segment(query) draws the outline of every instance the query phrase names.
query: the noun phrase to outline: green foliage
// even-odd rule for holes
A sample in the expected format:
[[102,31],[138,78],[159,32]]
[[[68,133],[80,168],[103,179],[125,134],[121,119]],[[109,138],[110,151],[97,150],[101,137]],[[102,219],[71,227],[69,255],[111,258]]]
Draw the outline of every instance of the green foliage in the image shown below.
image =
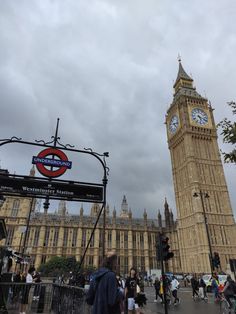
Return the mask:
[[77,263],[74,257],[68,257],[70,258],[56,256],[54,257],[52,257],[47,263],[40,265],[39,269],[37,270],[40,271],[43,275],[48,276],[48,275],[52,276],[56,276],[59,275],[63,273],[69,273],[70,271],[74,271],[77,266]]
[[[40,265],[38,271],[42,273],[43,276],[58,276],[63,274],[65,275],[72,271],[73,272],[78,272],[79,268],[79,262],[76,261],[75,257],[64,257],[54,256],[48,261],[44,264]],[[85,266],[81,271],[88,273],[92,273],[95,269],[95,267],[91,266]]]
[[[236,163],[236,122],[233,122],[225,118],[216,126],[222,129],[220,134],[223,135],[223,141],[224,143],[228,143],[233,145],[233,150],[227,153],[223,152],[224,157],[224,161],[228,163]],[[236,114],[236,103],[232,101],[227,104],[232,108],[233,115],[234,114]]]

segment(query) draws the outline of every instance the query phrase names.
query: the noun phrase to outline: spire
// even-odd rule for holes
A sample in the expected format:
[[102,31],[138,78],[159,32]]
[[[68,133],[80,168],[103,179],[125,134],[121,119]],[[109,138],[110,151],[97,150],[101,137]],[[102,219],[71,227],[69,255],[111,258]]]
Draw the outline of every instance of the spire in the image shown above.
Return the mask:
[[81,204],[80,211],[80,215],[82,218],[84,210],[83,209],[83,204]]
[[167,202],[167,198],[165,196],[165,201],[164,205],[165,213],[168,212],[169,212],[169,206]]
[[147,212],[145,208],[144,211],[143,216],[144,220],[147,220]]
[[162,217],[159,209],[158,212],[158,225],[161,229],[162,227]]
[[33,177],[35,176],[35,165],[33,165],[30,171],[30,176]]
[[165,215],[165,219],[166,227],[169,227],[170,225],[170,214],[169,205],[168,205],[166,197],[165,196],[164,211]]
[[126,197],[124,194],[121,206],[121,210],[125,212],[128,212],[128,204],[126,198]]
[[116,218],[116,210],[114,206],[113,213],[113,218]]
[[132,214],[131,207],[129,210],[128,216],[131,220],[132,218]]
[[181,60],[179,57],[179,68],[176,80],[174,86],[175,88],[176,83],[181,79],[186,80],[192,82],[193,82],[193,79],[187,74],[182,65]]
[[172,210],[170,208],[170,222],[171,226],[174,226],[174,218]]
[[179,68],[176,80],[173,86],[174,90],[174,100],[175,100],[180,96],[187,96],[197,98],[202,100],[206,100],[196,91],[196,89],[193,85],[193,79],[187,74],[182,65],[180,55],[178,58],[179,64]]

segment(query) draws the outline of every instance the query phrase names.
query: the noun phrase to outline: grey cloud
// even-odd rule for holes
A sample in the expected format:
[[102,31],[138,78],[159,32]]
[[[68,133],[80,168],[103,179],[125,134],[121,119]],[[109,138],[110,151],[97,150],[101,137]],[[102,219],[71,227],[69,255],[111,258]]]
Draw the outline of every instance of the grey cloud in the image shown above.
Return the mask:
[[[197,89],[202,95],[206,94],[215,109],[215,117],[217,122],[227,115],[231,117],[225,102],[235,98],[236,65],[233,61],[236,48],[236,40],[233,30],[236,5],[228,0],[223,2],[207,1],[169,1],[162,2],[151,0],[145,1],[80,1],[70,0],[62,2],[50,1],[22,1],[10,0],[0,3],[0,85],[1,107],[0,125],[1,137],[17,135],[29,140],[42,138],[49,139],[54,133],[57,116],[61,118],[60,133],[63,142],[74,144],[79,148],[90,147],[99,152],[110,151],[108,162],[110,169],[108,189],[108,200],[111,207],[119,208],[123,194],[127,195],[128,202],[135,215],[141,215],[145,207],[150,217],[154,217],[158,209],[163,209],[164,197],[168,198],[171,207],[175,210],[175,206],[170,159],[167,143],[164,121],[167,108],[172,100],[172,86],[177,74],[177,54],[181,53],[185,70],[193,75]],[[0,152],[1,164],[16,172],[28,173],[30,166],[30,157],[24,160],[25,154],[38,153],[19,148],[16,155],[14,147]],[[79,162],[71,155],[75,168],[66,174],[65,178],[75,177],[100,181],[101,173],[94,162],[81,157]],[[231,165],[224,165],[233,207],[236,211],[236,198],[233,192],[236,181]],[[78,211],[78,204],[67,204],[74,211]]]

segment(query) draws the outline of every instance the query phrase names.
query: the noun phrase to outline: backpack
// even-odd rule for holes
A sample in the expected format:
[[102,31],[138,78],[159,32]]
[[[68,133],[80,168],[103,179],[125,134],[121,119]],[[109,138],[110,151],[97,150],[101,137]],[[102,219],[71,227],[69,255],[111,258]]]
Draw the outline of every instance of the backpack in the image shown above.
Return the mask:
[[89,289],[86,295],[86,303],[89,305],[93,305],[95,298],[96,293],[98,286],[99,283],[102,277],[109,272],[110,272],[108,269],[107,271],[103,273],[103,275],[98,278],[100,279],[96,279],[96,278],[91,280]]
[[230,282],[229,287],[233,294],[236,294],[236,284],[233,280],[231,281]]

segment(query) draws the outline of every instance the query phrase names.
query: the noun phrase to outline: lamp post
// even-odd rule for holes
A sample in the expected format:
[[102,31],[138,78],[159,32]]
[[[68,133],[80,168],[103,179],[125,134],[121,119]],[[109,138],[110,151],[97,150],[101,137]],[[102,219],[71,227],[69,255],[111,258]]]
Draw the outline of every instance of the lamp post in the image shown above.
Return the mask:
[[208,225],[208,223],[205,210],[204,202],[203,197],[205,198],[209,198],[209,197],[208,193],[205,193],[200,190],[198,194],[196,191],[193,195],[193,197],[198,197],[200,196],[203,212],[205,226],[207,235],[209,249],[210,255],[209,253],[210,261],[210,265],[212,274],[213,272],[213,267],[212,263],[213,259],[211,243],[209,230]]
[[30,219],[31,215],[34,205],[34,198],[31,198],[30,202],[30,206],[29,213],[27,219],[26,229],[24,233],[25,233],[23,244],[22,251],[22,257],[24,257],[24,255],[26,247],[26,243],[29,232]]
[[2,207],[5,201],[5,197],[2,195],[0,195],[0,209]]

